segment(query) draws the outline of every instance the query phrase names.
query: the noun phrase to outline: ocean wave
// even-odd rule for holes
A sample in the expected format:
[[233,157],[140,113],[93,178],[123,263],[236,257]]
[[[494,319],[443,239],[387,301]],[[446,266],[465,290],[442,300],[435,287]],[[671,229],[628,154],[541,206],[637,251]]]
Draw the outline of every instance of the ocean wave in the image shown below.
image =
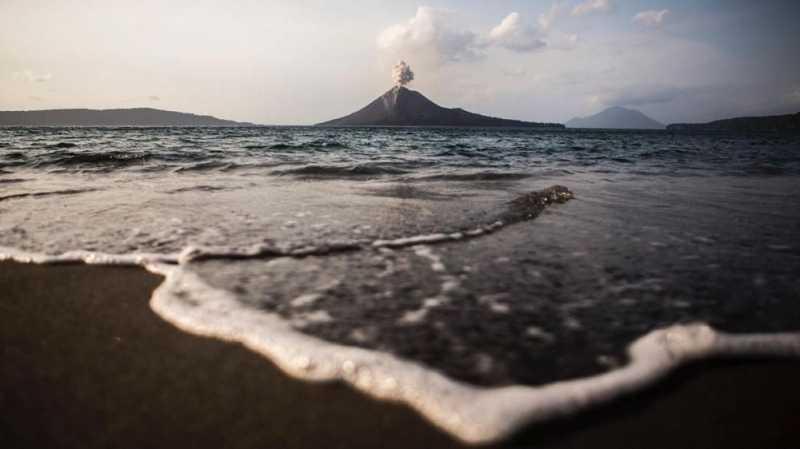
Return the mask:
[[301,177],[340,178],[363,177],[387,175],[399,175],[408,173],[408,171],[400,168],[383,165],[367,164],[360,164],[356,165],[346,165],[342,166],[328,165],[307,165],[302,167],[289,169],[277,170],[270,172],[275,175],[283,176],[287,175]]
[[89,192],[96,191],[96,189],[65,189],[63,190],[50,191],[38,192],[28,192],[5,195],[0,197],[0,202],[14,199],[35,197],[40,197],[62,195],[70,195]]
[[232,162],[218,161],[205,161],[188,165],[180,166],[172,170],[177,173],[183,172],[206,171],[215,170],[226,171],[234,169],[239,167],[240,165]]
[[[335,156],[336,163],[354,166],[372,164],[378,150],[382,157],[400,156],[408,160],[425,161],[441,169],[463,170],[470,168],[503,171],[511,169],[522,172],[538,169],[548,165],[595,166],[605,170],[638,171],[659,174],[669,171],[691,175],[693,170],[739,175],[784,175],[800,173],[800,160],[795,152],[796,138],[784,137],[766,141],[760,136],[741,136],[725,139],[707,135],[689,136],[676,141],[675,135],[655,133],[646,137],[634,134],[595,132],[528,134],[509,131],[488,134],[473,130],[372,130],[367,134],[357,130],[339,130],[261,128],[229,135],[220,130],[142,129],[20,129],[6,130],[0,137],[3,150],[26,150],[24,162],[34,167],[54,165],[64,167],[101,165],[103,170],[139,169],[136,160],[151,163],[163,161],[181,165],[203,162],[210,155],[220,161],[246,166],[293,156],[293,163],[319,164],[319,153]],[[18,165],[7,155],[0,154],[5,164]]]
[[449,173],[423,176],[414,178],[418,180],[433,181],[510,181],[524,179],[531,177],[532,175],[528,173],[502,172],[491,171],[482,171],[484,172],[464,173]]
[[289,144],[279,143],[274,144],[248,144],[242,148],[250,150],[256,149],[260,150],[264,149],[277,150],[292,149],[296,147]]
[[44,255],[0,247],[0,259],[31,263],[85,262],[89,264],[138,265],[164,277],[164,282],[151,294],[150,307],[159,316],[187,333],[238,343],[270,360],[289,376],[309,381],[319,382],[340,381],[374,398],[406,404],[455,437],[468,443],[485,444],[503,440],[526,425],[572,415],[644,389],[660,381],[676,368],[698,360],[727,357],[746,358],[800,358],[800,333],[748,334],[737,335],[720,332],[703,323],[676,325],[650,331],[628,345],[628,364],[601,374],[537,386],[514,385],[501,387],[481,388],[458,382],[420,364],[378,351],[331,343],[296,331],[285,321],[275,315],[244,305],[230,292],[212,287],[186,266],[173,264],[177,261],[175,255],[143,254],[112,255],[83,251],[76,251],[59,255]]
[[112,166],[121,167],[143,163],[153,158],[152,154],[146,153],[137,153],[118,151],[109,151],[105,152],[62,152],[51,155],[48,157],[41,157],[33,161],[32,165],[36,167],[48,167],[52,166],[59,167],[94,166]]
[[[563,318],[576,321],[520,330],[507,325],[514,321],[527,325],[519,304],[550,307],[547,301],[538,301],[548,288],[538,288],[536,282],[559,283],[551,289],[563,294],[565,306],[583,306],[578,302],[596,300],[595,291],[580,285],[564,267],[580,266],[587,256],[560,250],[585,245],[593,252],[591,245],[605,238],[616,247],[633,246],[647,253],[624,263],[657,260],[662,274],[679,265],[658,261],[660,253],[650,251],[658,245],[671,245],[688,229],[680,223],[693,222],[702,230],[705,220],[684,218],[680,211],[671,209],[657,222],[660,238],[633,243],[631,239],[640,235],[616,224],[646,225],[655,221],[638,221],[640,217],[655,214],[660,206],[650,207],[624,196],[616,199],[612,186],[637,186],[635,199],[658,194],[671,199],[663,202],[676,209],[695,204],[714,191],[713,184],[687,184],[686,178],[665,184],[637,184],[635,175],[687,176],[700,169],[716,174],[741,174],[758,173],[761,162],[783,168],[785,174],[800,173],[795,153],[785,150],[796,143],[792,141],[767,148],[762,146],[774,144],[754,141],[752,150],[739,148],[738,141],[720,142],[725,148],[698,152],[686,163],[687,155],[668,151],[645,160],[637,155],[642,150],[664,148],[669,145],[685,145],[690,148],[690,142],[674,143],[671,137],[638,145],[628,144],[628,134],[620,133],[618,138],[597,145],[596,133],[584,132],[572,145],[552,143],[561,137],[537,133],[533,138],[521,133],[517,137],[503,133],[503,141],[496,145],[497,158],[470,158],[469,145],[447,149],[437,137],[446,131],[379,130],[364,134],[352,130],[345,134],[323,135],[313,129],[288,145],[283,139],[292,132],[277,136],[260,134],[266,130],[260,130],[239,140],[224,141],[204,135],[196,141],[199,148],[187,150],[176,144],[175,131],[146,131],[160,134],[154,144],[127,137],[131,130],[120,131],[117,135],[106,129],[80,141],[80,150],[71,151],[67,148],[46,148],[47,142],[56,142],[73,131],[54,137],[41,131],[32,132],[41,136],[12,137],[14,149],[0,152],[0,160],[9,161],[13,166],[56,167],[65,172],[74,172],[76,168],[128,169],[132,172],[111,176],[51,176],[52,170],[19,169],[19,173],[0,169],[10,182],[27,177],[49,187],[50,191],[6,195],[0,199],[6,214],[13,211],[15,220],[6,218],[2,234],[7,245],[21,244],[26,248],[50,248],[55,254],[40,254],[0,247],[0,258],[35,263],[82,262],[98,264],[122,264],[144,266],[167,277],[150,302],[159,315],[188,332],[242,343],[272,360],[289,374],[306,380],[341,380],[374,397],[399,401],[416,409],[447,431],[466,441],[482,443],[501,439],[525,424],[576,412],[640,389],[658,380],[673,368],[692,360],[720,356],[785,356],[800,357],[800,334],[783,334],[736,336],[720,333],[701,324],[664,328],[645,335],[648,330],[675,322],[685,323],[697,318],[694,312],[661,312],[673,302],[685,304],[673,306],[683,311],[689,301],[704,302],[705,298],[688,294],[676,302],[670,292],[653,296],[659,303],[645,306],[645,316],[604,306],[598,300],[586,316],[565,313]],[[420,339],[427,354],[411,354],[388,344],[380,346],[374,341],[376,349],[358,349],[347,345],[347,338],[334,335],[340,328],[310,336],[315,331],[308,329],[303,333],[293,330],[290,323],[267,310],[245,303],[244,294],[223,282],[215,284],[208,271],[205,276],[195,271],[206,260],[206,268],[231,267],[248,263],[256,265],[291,260],[312,268],[312,261],[302,257],[319,258],[348,271],[355,266],[337,262],[346,257],[362,257],[374,265],[375,259],[390,260],[388,254],[401,254],[418,263],[429,263],[419,276],[435,276],[435,257],[440,257],[439,263],[448,263],[447,255],[458,262],[451,269],[465,271],[452,275],[468,278],[474,273],[473,285],[462,284],[474,293],[476,304],[459,303],[459,313],[468,313],[472,305],[479,319],[459,320],[445,316],[453,309],[439,308],[440,315],[428,313],[428,323],[418,324],[420,328],[431,329],[441,316],[446,326],[457,325],[495,346],[489,350],[466,341],[470,357],[481,350],[491,356],[500,353],[513,356],[519,350],[496,344],[505,338],[516,339],[527,332],[539,339],[554,339],[559,346],[549,346],[543,350],[561,363],[570,357],[583,360],[581,341],[594,343],[602,340],[600,326],[594,328],[593,323],[608,323],[624,330],[626,336],[611,340],[609,344],[628,343],[643,335],[630,346],[630,361],[622,354],[613,354],[614,362],[623,364],[604,374],[582,377],[590,373],[555,369],[560,381],[536,387],[513,385],[503,387],[481,388],[462,383],[473,379],[462,376],[464,372],[457,366],[452,371],[423,357],[437,357],[441,354],[430,340]],[[723,296],[724,307],[708,302],[711,312],[700,314],[702,318],[727,330],[756,331],[793,329],[790,312],[772,322],[779,301],[790,301],[794,278],[789,272],[797,260],[797,246],[792,238],[790,215],[786,215],[788,226],[782,221],[766,222],[775,226],[758,227],[761,232],[736,234],[732,232],[749,228],[705,226],[708,236],[719,236],[719,240],[706,244],[722,255],[707,260],[714,263],[722,261],[716,268],[697,268],[690,276],[704,276],[725,270],[724,251],[742,248],[736,254],[746,254],[751,261],[778,251],[783,258],[764,258],[763,263],[751,271],[742,270],[743,299]],[[548,205],[549,195],[526,194],[506,201],[509,190],[516,190],[529,183],[503,184],[499,183],[533,177],[545,176],[587,172],[618,173],[626,176],[607,177],[602,183],[590,175],[573,177],[578,182],[587,182],[583,201],[575,206],[592,205],[593,199],[611,197],[606,207],[590,209],[601,213],[578,216],[566,207],[547,217],[541,227],[527,229],[521,225],[506,229],[511,223],[532,218]],[[461,204],[406,202],[394,208],[399,201],[383,202],[379,207],[389,206],[386,213],[371,206],[381,202],[360,197],[350,209],[332,211],[349,198],[311,197],[309,202],[293,200],[311,192],[334,196],[334,190],[318,189],[313,184],[299,185],[294,178],[364,180],[377,181],[357,184],[337,181],[335,192],[353,192],[413,181],[449,181],[441,184],[408,182],[423,191],[382,190],[390,195],[444,199],[449,195],[474,195]],[[765,180],[759,177],[752,186],[732,193],[729,199],[751,215],[723,213],[731,222],[748,223],[787,204],[792,186],[778,189],[781,194],[771,201]],[[78,209],[54,224],[44,220],[24,222],[27,210],[17,206],[31,206],[31,213],[41,206],[33,198],[44,195],[77,194],[87,191],[82,189],[56,190],[67,186],[78,187],[91,186],[107,188],[101,201],[95,202],[95,195],[73,197],[71,201]],[[164,193],[218,191],[218,185],[252,185],[262,181],[265,185],[280,184],[278,192],[301,191],[299,197],[264,194],[257,197],[264,201],[253,201],[257,194],[274,191],[257,188],[242,190],[241,198],[195,195],[189,203],[183,201],[193,195],[167,197]],[[496,300],[479,294],[497,292],[473,287],[490,283],[492,275],[497,275],[497,282],[512,283],[524,278],[523,286],[513,293],[519,302]],[[644,290],[662,287],[658,282],[647,284],[630,281],[614,283],[626,290],[609,297],[621,301],[643,301]],[[604,261],[602,254],[592,253],[588,263],[607,264],[589,271],[589,275],[604,279],[602,269],[618,269],[616,263],[629,252],[614,249],[614,258]],[[349,148],[340,152],[327,151],[331,146],[319,146],[320,151],[304,151],[314,146],[297,142],[316,135],[324,142],[340,141]],[[552,379],[545,364],[528,363],[528,358],[515,365],[509,364],[509,372],[521,372],[529,368],[546,380]],[[172,176],[140,176],[140,170],[198,171],[200,175]],[[77,246],[85,248],[115,248],[122,253],[135,248],[150,248],[141,253],[106,254],[100,251],[63,251]],[[57,162],[63,155],[89,154],[94,153],[113,153],[111,158],[82,159],[69,156],[66,163]],[[580,340],[569,340],[566,328],[578,321],[587,331],[579,335]],[[359,226],[370,224],[374,229],[368,232],[339,234],[340,229],[351,226],[352,222]],[[507,315],[501,315],[491,325],[482,312],[505,306]],[[535,309],[536,319],[559,321],[562,317],[541,309]],[[581,234],[582,226],[569,226],[582,220],[596,222],[593,233]],[[392,320],[408,309],[396,302],[388,301]],[[726,314],[747,317],[742,319],[743,327],[728,328]],[[286,183],[274,179],[238,178],[263,174],[287,175]],[[486,145],[472,132],[451,131],[460,138],[475,138],[477,148]],[[322,298],[318,305],[325,306],[338,321],[345,308],[334,309]],[[540,380],[510,376],[499,380],[535,384]],[[691,187],[692,195],[675,196],[674,186]],[[387,348],[429,364],[414,362],[387,353]],[[476,255],[458,258],[459,252],[471,244]],[[431,211],[431,226],[420,224],[416,219]],[[788,230],[779,240],[770,236],[779,225]],[[268,146],[247,151],[247,144],[257,143],[264,138]],[[387,282],[364,275],[374,282],[375,290],[382,291]],[[118,243],[134,232],[137,226],[143,226],[142,233],[130,238],[130,243]],[[508,231],[487,241],[477,240],[502,229]],[[130,192],[138,186],[145,186],[147,191],[132,198]],[[329,239],[337,235],[350,236],[353,240],[335,242]],[[467,152],[436,157],[443,149]],[[516,240],[533,234],[544,235],[541,240]],[[249,244],[272,237],[288,241]],[[495,184],[488,183],[459,184],[458,181],[499,181]],[[762,318],[750,320],[747,312],[755,309]],[[497,254],[487,255],[485,249],[497,243]],[[22,190],[27,184],[16,186],[6,183],[7,190]],[[595,354],[587,356],[586,363],[596,367]],[[771,273],[772,266],[783,266],[786,272]],[[485,163],[486,170],[469,165],[475,161]],[[210,246],[188,247],[189,242],[203,242]],[[749,302],[749,287],[760,293]],[[291,218],[294,226],[283,230],[279,228]],[[254,170],[284,164],[279,170]],[[753,195],[758,201],[744,201],[744,195]],[[582,165],[594,165],[596,170],[581,170]],[[554,234],[540,233],[549,224]],[[404,332],[399,336],[406,341],[414,340]],[[435,329],[430,335],[443,335],[442,329]],[[229,320],[221,315],[225,311],[232,311]],[[344,299],[363,299],[357,293]],[[524,255],[523,244],[527,245],[531,255]],[[778,289],[772,284],[786,277]],[[548,258],[548,251],[557,251],[556,257]],[[563,245],[563,241],[577,241],[576,245]],[[612,159],[618,157],[633,161],[628,163]],[[726,280],[714,274],[717,284]],[[329,226],[317,232],[315,225]],[[417,306],[416,302],[407,301],[405,306]],[[478,191],[486,185],[492,191]],[[686,257],[698,257],[691,250]],[[514,268],[500,268],[502,262]],[[532,242],[545,242],[537,248]],[[439,287],[438,278],[430,284]],[[271,148],[269,144],[289,146]],[[721,206],[729,204],[727,195]],[[289,273],[297,283],[299,276]],[[669,253],[679,254],[669,246]],[[797,181],[787,177],[786,183]],[[563,381],[566,376],[577,379]],[[488,267],[477,266],[484,261]],[[62,201],[55,195],[52,201]],[[74,242],[86,242],[82,247]],[[608,279],[620,273],[610,273]],[[340,219],[342,224],[331,224]],[[700,245],[692,244],[690,250]]]
[[478,388],[460,383],[418,364],[381,352],[330,343],[292,330],[287,323],[270,314],[256,311],[243,305],[230,293],[210,287],[193,274],[174,266],[150,265],[148,270],[166,277],[165,283],[152,295],[151,306],[161,317],[189,333],[238,342],[269,359],[291,376],[310,381],[341,381],[375,398],[405,403],[454,436],[468,443],[491,443],[505,438],[525,425],[568,415],[602,404],[655,383],[677,367],[698,359],[727,356],[748,357],[800,357],[800,334],[732,335],[719,332],[704,324],[678,325],[648,333],[631,344],[628,350],[630,362],[621,368],[599,375],[533,387],[519,385],[491,388]]
[[13,152],[11,152],[3,154],[3,157],[6,159],[15,160],[19,160],[26,159],[26,155],[24,153],[17,151]]
[[181,193],[197,191],[198,192],[216,192],[221,191],[232,190],[231,187],[222,186],[204,185],[197,185],[195,186],[191,186],[168,190],[167,193]]
[[311,141],[293,144],[287,143],[255,144],[249,144],[244,146],[245,149],[291,150],[318,149],[346,149],[350,146],[335,140],[315,140]]
[[19,183],[28,181],[28,179],[24,178],[3,178],[5,179],[0,179],[0,184],[4,184]]

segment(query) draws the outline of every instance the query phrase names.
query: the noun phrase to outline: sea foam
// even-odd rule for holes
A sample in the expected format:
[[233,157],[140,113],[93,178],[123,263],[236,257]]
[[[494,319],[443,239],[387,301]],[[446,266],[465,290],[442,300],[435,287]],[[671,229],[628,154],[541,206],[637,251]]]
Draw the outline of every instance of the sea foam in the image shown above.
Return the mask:
[[[268,359],[290,376],[314,382],[341,381],[374,398],[407,404],[438,427],[465,442],[482,444],[502,440],[525,425],[577,413],[650,386],[676,368],[695,360],[719,357],[800,357],[800,333],[747,334],[737,335],[720,332],[703,323],[671,326],[646,333],[628,346],[629,362],[624,366],[602,374],[536,386],[477,387],[451,379],[421,364],[378,351],[332,343],[299,332],[278,315],[245,305],[230,292],[212,287],[185,266],[179,254],[137,254],[117,255],[86,251],[73,251],[58,255],[48,255],[0,247],[0,259],[31,263],[56,263],[79,262],[110,265],[137,265],[166,278],[153,293],[149,305],[156,314],[185,332],[241,344]],[[419,244],[419,239],[409,238],[405,242]],[[417,252],[427,254],[426,249],[418,247]]]

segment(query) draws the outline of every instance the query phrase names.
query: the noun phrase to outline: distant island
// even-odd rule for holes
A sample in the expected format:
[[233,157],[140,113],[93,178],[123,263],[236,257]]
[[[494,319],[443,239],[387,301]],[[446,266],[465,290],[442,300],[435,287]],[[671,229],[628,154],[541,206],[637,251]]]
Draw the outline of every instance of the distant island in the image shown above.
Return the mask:
[[340,118],[320,123],[315,126],[332,127],[363,126],[436,126],[469,127],[518,127],[551,129],[565,127],[561,124],[531,122],[498,118],[472,113],[459,108],[445,108],[438,105],[420,93],[399,85],[394,87],[359,111]]
[[81,109],[66,109],[23,111],[0,111],[0,126],[65,126],[88,127],[233,127],[258,126],[251,123],[241,122],[219,119],[211,116],[161,110],[150,108],[134,108],[130,109],[111,109],[103,110]]
[[566,127],[571,128],[595,128],[618,129],[665,129],[665,125],[649,117],[637,110],[616,106],[611,107],[591,116],[573,118],[566,123]]
[[800,131],[800,113],[757,117],[743,117],[712,121],[712,122],[696,124],[671,124],[666,128],[671,131]]

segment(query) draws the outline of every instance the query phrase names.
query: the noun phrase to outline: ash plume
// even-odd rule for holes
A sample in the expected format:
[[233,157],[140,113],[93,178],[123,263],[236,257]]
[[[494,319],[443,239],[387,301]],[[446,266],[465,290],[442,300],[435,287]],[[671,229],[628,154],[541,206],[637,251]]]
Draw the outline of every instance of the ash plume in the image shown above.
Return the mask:
[[403,86],[411,82],[414,78],[414,74],[409,65],[405,61],[401,61],[393,67],[392,76],[393,80],[397,86]]

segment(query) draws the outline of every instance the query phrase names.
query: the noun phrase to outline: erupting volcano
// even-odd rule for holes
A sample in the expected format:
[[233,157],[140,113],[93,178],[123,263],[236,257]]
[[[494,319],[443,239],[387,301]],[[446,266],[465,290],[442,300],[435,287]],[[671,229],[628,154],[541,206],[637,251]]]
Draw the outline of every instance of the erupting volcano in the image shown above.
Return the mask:
[[438,105],[420,93],[404,86],[414,79],[414,74],[406,63],[402,61],[393,68],[393,78],[395,82],[395,86],[363,108],[352,114],[318,124],[317,126],[336,126],[340,127],[355,126],[441,126],[464,127],[505,127],[564,128],[561,124],[529,122],[486,116],[469,112],[459,108],[446,108]]

